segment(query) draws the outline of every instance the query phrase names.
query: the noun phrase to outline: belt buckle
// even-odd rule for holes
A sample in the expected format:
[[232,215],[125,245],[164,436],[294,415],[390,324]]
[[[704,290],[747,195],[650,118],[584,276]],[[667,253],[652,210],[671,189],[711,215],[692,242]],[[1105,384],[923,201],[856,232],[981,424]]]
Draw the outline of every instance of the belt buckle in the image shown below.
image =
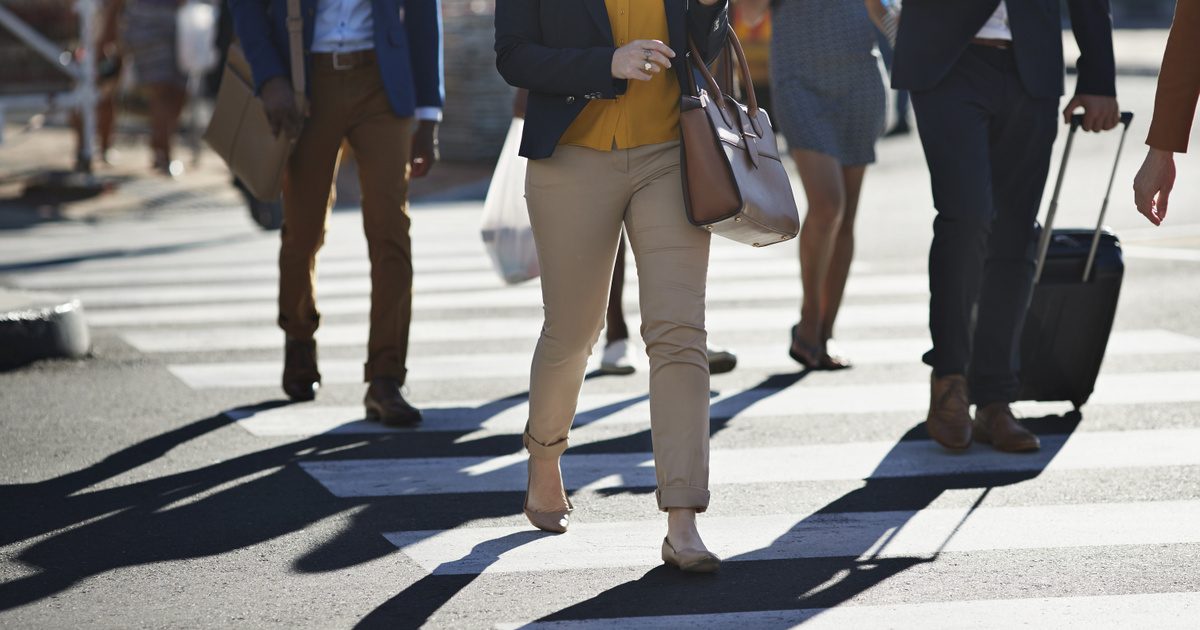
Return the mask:
[[355,65],[349,61],[344,65],[342,64],[341,59],[343,53],[336,51],[332,53],[332,62],[334,70],[342,71],[352,69]]

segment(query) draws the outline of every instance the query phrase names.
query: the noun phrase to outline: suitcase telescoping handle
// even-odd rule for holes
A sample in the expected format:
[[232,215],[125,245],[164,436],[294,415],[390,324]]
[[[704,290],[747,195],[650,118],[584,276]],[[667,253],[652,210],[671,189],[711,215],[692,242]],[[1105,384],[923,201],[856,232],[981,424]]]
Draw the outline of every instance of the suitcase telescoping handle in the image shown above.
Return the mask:
[[[1058,205],[1058,201],[1067,165],[1076,131],[1082,126],[1083,114],[1074,114],[1071,119],[1070,128],[1044,226],[1038,246],[1037,264],[1034,282],[1038,282],[1043,270],[1048,250],[1052,237],[1053,225]],[[1126,136],[1133,118],[1133,112],[1121,112],[1120,119],[1122,130],[1118,146],[1106,192],[1101,208],[1083,273],[1083,281],[1087,282],[1090,277],[1103,228],[1103,224],[1109,203],[1110,195]]]

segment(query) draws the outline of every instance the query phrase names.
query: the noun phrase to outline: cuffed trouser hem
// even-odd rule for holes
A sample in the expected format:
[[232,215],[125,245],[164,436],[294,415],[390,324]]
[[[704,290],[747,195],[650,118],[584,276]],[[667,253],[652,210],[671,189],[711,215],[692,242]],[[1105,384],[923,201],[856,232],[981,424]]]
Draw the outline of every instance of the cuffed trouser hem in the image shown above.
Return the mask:
[[540,442],[529,433],[527,427],[522,437],[523,443],[531,458],[544,459],[551,459],[560,457],[568,447],[568,439],[564,437],[558,440],[548,443]]
[[710,491],[706,489],[688,486],[673,486],[656,489],[656,497],[660,511],[666,511],[671,508],[694,509],[698,512],[705,512],[708,506],[710,497]]
[[393,361],[382,361],[384,362],[372,363],[369,362],[364,364],[364,382],[368,383],[375,378],[379,378],[388,377],[397,379],[401,385],[405,385],[407,371],[405,367],[399,365]]

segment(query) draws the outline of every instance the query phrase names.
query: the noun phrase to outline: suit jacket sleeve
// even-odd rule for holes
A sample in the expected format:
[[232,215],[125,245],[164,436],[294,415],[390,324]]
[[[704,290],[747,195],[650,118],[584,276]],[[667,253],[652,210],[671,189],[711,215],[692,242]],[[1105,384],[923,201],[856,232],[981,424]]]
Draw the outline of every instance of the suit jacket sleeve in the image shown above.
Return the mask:
[[1174,152],[1183,153],[1187,151],[1193,121],[1200,92],[1200,0],[1178,0],[1175,16],[1159,76],[1154,113],[1147,142],[1151,147]]
[[417,107],[442,107],[444,103],[444,88],[442,30],[440,0],[407,0],[405,4],[405,24],[411,49],[410,54],[413,61],[413,80]]
[[728,12],[728,0],[722,0],[711,6],[704,5],[699,2],[692,0],[688,15],[688,25],[689,33],[696,44],[706,64],[711,64],[716,60],[727,40],[729,27]]
[[[540,0],[497,0],[495,16],[497,67],[504,79],[513,86],[547,94],[572,95],[599,93],[601,98],[612,99],[625,92],[626,81],[612,78],[611,65],[615,48],[610,46],[586,48],[558,48],[545,46],[540,21]],[[560,2],[563,0],[544,0],[550,2]]]
[[272,25],[267,12],[268,0],[229,0],[229,6],[234,22],[235,31],[252,71],[256,92],[260,91],[266,82],[277,77],[287,77],[289,70],[283,58],[289,51],[278,51],[271,37]]
[[1112,24],[1109,0],[1068,0],[1068,8],[1075,38],[1081,53],[1076,65],[1078,72],[1076,94],[1084,94],[1106,96],[1115,96],[1115,64],[1112,40]]

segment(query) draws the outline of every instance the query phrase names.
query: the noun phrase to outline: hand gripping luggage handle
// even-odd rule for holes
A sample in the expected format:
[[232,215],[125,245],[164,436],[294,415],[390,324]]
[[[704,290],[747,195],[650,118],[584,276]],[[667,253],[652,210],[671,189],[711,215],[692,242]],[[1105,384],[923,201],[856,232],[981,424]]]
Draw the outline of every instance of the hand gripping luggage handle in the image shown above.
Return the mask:
[[[1083,114],[1074,114],[1071,119],[1069,132],[1050,204],[1038,247],[1037,262],[1034,280],[1035,284],[1040,280],[1052,235],[1053,225],[1057,210],[1059,196],[1072,147],[1075,133],[1083,125]],[[1122,131],[1108,184],[1084,268],[1082,282],[1087,282],[1090,278],[1109,202],[1111,190],[1128,130],[1134,116],[1132,112],[1122,112],[1120,116]]]

